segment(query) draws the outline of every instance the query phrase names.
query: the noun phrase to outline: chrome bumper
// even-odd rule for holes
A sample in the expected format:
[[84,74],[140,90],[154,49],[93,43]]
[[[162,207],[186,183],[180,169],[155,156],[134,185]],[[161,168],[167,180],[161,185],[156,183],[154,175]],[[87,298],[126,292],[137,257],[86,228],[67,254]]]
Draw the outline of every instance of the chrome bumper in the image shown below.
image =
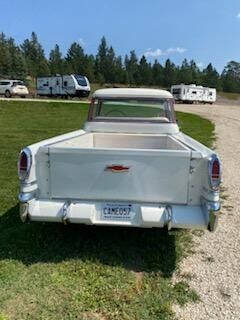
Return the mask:
[[216,229],[218,225],[219,216],[219,212],[221,208],[221,205],[220,201],[215,202],[209,201],[205,200],[207,199],[202,198],[201,201],[203,209],[208,220],[208,230],[212,232],[214,232]]
[[218,220],[218,212],[220,209],[220,202],[210,202],[203,199],[201,206],[177,205],[144,204],[136,203],[131,204],[134,206],[136,214],[135,218],[131,221],[102,221],[101,216],[102,202],[81,201],[47,200],[38,200],[34,198],[34,193],[22,193],[19,195],[20,207],[20,217],[23,222],[30,221],[58,222],[66,224],[69,223],[75,223],[91,225],[127,226],[147,228],[158,227],[158,228],[167,227],[169,230],[173,228],[192,229],[207,229],[211,231],[216,231]]

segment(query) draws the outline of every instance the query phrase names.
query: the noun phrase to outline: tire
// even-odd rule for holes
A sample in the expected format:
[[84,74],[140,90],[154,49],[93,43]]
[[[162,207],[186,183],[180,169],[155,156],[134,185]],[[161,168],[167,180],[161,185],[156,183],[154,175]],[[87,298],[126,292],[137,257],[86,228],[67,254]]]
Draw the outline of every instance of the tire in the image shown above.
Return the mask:
[[11,98],[11,94],[9,90],[6,90],[5,93],[5,97],[7,98]]

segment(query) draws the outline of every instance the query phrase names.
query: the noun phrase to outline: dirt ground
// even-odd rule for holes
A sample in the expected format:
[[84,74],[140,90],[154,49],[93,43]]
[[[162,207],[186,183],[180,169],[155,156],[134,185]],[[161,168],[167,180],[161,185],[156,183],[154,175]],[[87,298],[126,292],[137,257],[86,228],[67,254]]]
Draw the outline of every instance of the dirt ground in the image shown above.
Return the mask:
[[239,168],[240,156],[240,106],[238,102],[234,103],[221,101],[221,104],[209,105],[176,105],[176,110],[178,111],[194,113],[209,119],[215,123],[215,129],[217,138],[216,145],[216,150],[220,156],[223,165],[222,204],[222,208],[217,231],[212,233],[206,231],[204,235],[195,233],[194,238],[196,245],[194,254],[183,261],[180,268],[180,275],[175,276],[180,278],[187,274],[190,279],[190,286],[195,289],[200,296],[201,302],[188,305],[183,308],[175,305],[175,310],[179,319],[186,320],[204,320],[208,319],[215,320],[235,320],[239,319],[240,303],[240,216],[239,208],[240,202],[240,172]]

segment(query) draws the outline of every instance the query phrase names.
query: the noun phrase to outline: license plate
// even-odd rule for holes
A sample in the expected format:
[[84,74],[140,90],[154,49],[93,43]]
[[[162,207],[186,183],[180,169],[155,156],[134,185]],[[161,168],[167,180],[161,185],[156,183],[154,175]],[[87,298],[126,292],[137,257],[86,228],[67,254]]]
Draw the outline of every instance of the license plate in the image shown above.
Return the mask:
[[104,220],[124,221],[128,221],[131,220],[134,216],[133,208],[131,204],[127,205],[115,204],[106,204],[102,206],[101,218]]

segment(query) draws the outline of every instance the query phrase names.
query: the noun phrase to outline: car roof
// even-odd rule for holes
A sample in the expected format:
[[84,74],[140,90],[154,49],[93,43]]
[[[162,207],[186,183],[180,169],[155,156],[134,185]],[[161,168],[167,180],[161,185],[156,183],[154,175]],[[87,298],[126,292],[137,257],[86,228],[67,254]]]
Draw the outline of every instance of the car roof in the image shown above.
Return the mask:
[[172,94],[169,92],[165,90],[156,89],[136,88],[110,88],[106,89],[100,89],[94,92],[93,97],[94,98],[154,98],[158,99],[165,98],[173,98]]

